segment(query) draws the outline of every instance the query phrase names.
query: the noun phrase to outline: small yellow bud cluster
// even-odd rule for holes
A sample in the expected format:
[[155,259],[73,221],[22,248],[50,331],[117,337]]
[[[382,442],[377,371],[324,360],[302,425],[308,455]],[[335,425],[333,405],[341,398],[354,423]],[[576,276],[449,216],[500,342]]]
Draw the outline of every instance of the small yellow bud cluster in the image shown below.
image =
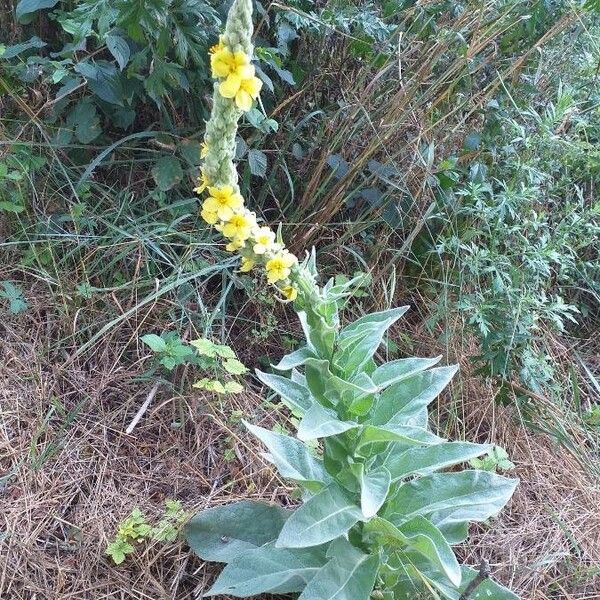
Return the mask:
[[253,100],[257,99],[262,87],[262,81],[255,76],[255,68],[250,62],[250,58],[243,50],[233,51],[221,42],[211,50],[211,66],[213,78],[221,80],[218,89],[222,97],[234,99],[237,108],[245,112],[251,109]]

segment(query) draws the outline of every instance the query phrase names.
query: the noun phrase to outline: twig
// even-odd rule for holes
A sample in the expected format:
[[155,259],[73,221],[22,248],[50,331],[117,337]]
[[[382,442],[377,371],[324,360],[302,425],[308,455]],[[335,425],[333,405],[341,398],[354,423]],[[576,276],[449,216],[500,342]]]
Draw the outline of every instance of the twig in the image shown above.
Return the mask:
[[469,600],[470,597],[479,585],[489,578],[490,574],[490,570],[489,563],[484,559],[482,559],[480,564],[479,571],[477,575],[469,584],[463,593],[458,600]]
[[154,384],[148,395],[146,399],[140,408],[127,428],[125,432],[126,434],[130,434],[138,423],[147,410],[150,404],[154,398],[160,385],[160,380]]

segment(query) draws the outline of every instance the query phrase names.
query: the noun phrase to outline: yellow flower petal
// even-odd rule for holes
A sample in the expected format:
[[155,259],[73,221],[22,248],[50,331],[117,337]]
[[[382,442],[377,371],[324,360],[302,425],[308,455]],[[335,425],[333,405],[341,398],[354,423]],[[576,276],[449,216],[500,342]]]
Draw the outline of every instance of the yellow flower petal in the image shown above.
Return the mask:
[[251,259],[246,257],[242,257],[242,261],[241,265],[239,269],[240,272],[248,272],[254,267],[256,263]]
[[234,98],[238,92],[240,88],[241,83],[241,79],[238,75],[234,74],[230,74],[225,81],[221,82],[219,86],[219,91],[222,96],[226,98]]
[[241,88],[249,94],[253,98],[257,98],[259,94],[262,87],[262,82],[258,77],[244,78],[241,84]]
[[201,213],[200,213],[203,220],[212,225],[216,224],[218,220],[218,217],[216,212],[207,210],[208,209],[202,209]]
[[253,100],[249,93],[241,89],[235,94],[235,102],[237,107],[241,110],[245,112],[249,111],[251,109]]
[[289,285],[284,287],[280,290],[282,293],[286,298],[287,299],[291,301],[295,300],[297,298],[298,292],[293,286]]

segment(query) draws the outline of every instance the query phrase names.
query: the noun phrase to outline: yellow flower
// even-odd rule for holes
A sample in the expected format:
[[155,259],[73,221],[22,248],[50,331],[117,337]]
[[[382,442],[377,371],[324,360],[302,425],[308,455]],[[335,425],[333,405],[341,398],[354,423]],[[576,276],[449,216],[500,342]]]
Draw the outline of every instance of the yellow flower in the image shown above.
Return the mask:
[[250,258],[246,257],[242,257],[242,261],[239,270],[241,272],[248,272],[254,267],[256,263]]
[[230,252],[234,252],[244,247],[245,246],[245,242],[243,240],[235,239],[231,241],[226,245],[226,250]]
[[286,286],[280,289],[282,293],[286,298],[287,299],[291,301],[295,300],[297,298],[298,292],[293,286],[289,285]]
[[220,187],[208,187],[210,195],[203,204],[203,208],[207,210],[216,212],[220,220],[227,221],[238,211],[243,208],[243,198],[239,193],[235,192],[232,186],[227,185]]
[[195,187],[193,191],[197,194],[201,194],[205,191],[204,190],[208,188],[210,184],[206,175],[202,169],[201,171],[198,180],[198,185]]
[[208,155],[209,149],[208,145],[206,142],[202,142],[200,148],[200,158],[203,159]]
[[219,85],[219,91],[224,98],[234,98],[237,107],[243,111],[249,111],[252,106],[252,101],[257,98],[262,87],[262,81],[254,76],[254,67],[250,65],[252,72],[250,77],[242,77],[235,74],[229,75],[226,80]]
[[247,213],[239,213],[235,214],[223,224],[222,232],[224,236],[230,239],[235,239],[239,241],[243,241],[247,239],[251,236],[252,230],[256,223],[255,218],[252,213],[245,212]]
[[203,220],[212,225],[216,224],[219,220],[217,212],[212,210],[207,209],[203,204],[200,214]]
[[278,281],[287,279],[289,276],[291,271],[291,267],[297,262],[297,258],[292,254],[287,251],[283,251],[266,262],[267,279],[269,283],[275,283]]
[[250,63],[250,58],[242,51],[232,52],[228,47],[223,47],[211,55],[211,60],[212,76],[215,78],[227,78],[231,76],[239,77],[241,79],[252,77],[254,74],[254,68]]
[[261,255],[268,251],[272,249],[274,245],[275,233],[271,231],[269,227],[260,227],[254,234],[254,243],[253,250],[255,254]]

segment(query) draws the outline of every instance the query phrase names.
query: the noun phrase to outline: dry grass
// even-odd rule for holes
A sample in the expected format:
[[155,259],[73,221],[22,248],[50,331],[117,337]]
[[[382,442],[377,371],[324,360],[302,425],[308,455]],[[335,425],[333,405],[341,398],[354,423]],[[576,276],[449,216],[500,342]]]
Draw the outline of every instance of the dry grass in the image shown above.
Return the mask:
[[[289,492],[256,455],[257,450],[231,416],[237,409],[256,421],[271,424],[278,416],[265,409],[259,396],[249,393],[220,404],[197,393],[174,394],[165,385],[130,436],[124,431],[153,385],[139,376],[147,366],[144,352],[125,351],[136,323],[128,321],[88,353],[72,362],[72,352],[55,353],[52,349],[67,325],[53,313],[51,299],[39,294],[37,306],[21,316],[4,321],[0,359],[0,468],[5,475],[0,492],[3,538],[0,543],[0,598],[54,600],[99,598],[182,599],[199,597],[207,588],[217,569],[194,558],[182,543],[142,544],[122,566],[114,566],[103,552],[117,525],[136,505],[151,519],[160,513],[165,498],[177,498],[191,511],[243,497],[260,498],[285,503]],[[461,554],[466,563],[477,564],[481,556],[489,560],[496,578],[521,593],[523,599],[588,600],[600,597],[600,578],[592,569],[600,570],[600,495],[598,488],[575,459],[544,436],[535,435],[520,426],[513,409],[497,409],[492,391],[464,372],[453,392],[459,395],[461,429],[481,441],[492,439],[508,448],[522,482],[511,504],[489,528],[478,528]],[[226,461],[225,449],[232,447],[237,458]],[[184,426],[173,427],[184,410]],[[430,353],[431,340],[422,341]],[[144,319],[158,318],[145,313]]]

